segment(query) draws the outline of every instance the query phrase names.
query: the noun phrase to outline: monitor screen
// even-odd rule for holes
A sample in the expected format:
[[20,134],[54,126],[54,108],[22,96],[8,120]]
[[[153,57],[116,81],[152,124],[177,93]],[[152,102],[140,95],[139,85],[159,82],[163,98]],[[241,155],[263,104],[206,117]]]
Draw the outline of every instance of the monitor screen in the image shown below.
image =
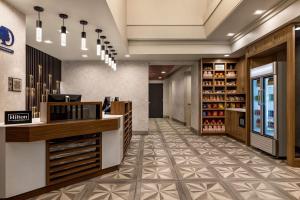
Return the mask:
[[105,97],[102,109],[105,113],[109,113],[110,111],[111,102],[110,101],[110,97]]
[[80,102],[81,100],[81,95],[67,94],[49,94],[48,97],[48,102],[67,102],[66,98],[67,100],[69,97],[69,101],[72,102]]

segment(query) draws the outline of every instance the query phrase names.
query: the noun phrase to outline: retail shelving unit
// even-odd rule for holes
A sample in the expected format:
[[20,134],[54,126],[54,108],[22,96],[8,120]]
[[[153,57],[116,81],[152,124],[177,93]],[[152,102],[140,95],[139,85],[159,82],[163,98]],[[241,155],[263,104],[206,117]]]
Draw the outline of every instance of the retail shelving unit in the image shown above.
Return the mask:
[[245,94],[239,92],[238,87],[238,78],[237,61],[233,60],[203,60],[200,74],[201,80],[201,90],[200,99],[201,111],[200,118],[201,116],[200,125],[201,129],[200,130],[201,134],[205,135],[216,134],[225,134],[226,132],[225,126],[226,112],[226,108],[245,108]]

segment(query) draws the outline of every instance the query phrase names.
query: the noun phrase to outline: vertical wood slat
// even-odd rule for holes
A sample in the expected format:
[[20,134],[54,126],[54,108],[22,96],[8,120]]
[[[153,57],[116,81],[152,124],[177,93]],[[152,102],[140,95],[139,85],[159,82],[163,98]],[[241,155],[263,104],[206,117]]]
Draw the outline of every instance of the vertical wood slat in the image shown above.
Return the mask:
[[[52,84],[55,89],[56,83],[56,81],[61,81],[61,60],[58,59],[30,46],[26,45],[26,87],[29,87],[29,75],[32,74],[34,78],[34,85],[35,89],[37,89],[36,85],[38,78],[38,65],[42,65],[43,69],[42,70],[42,80],[41,87],[42,89],[43,83],[47,83],[47,88],[49,87],[48,82],[48,74],[51,73],[53,74]],[[32,106],[34,106],[38,105],[36,101],[34,101],[34,105]],[[26,109],[29,109],[29,105],[27,102]]]
[[72,137],[56,140],[48,140],[46,147],[46,177],[47,185],[51,185],[66,181],[67,180],[71,180],[74,178],[83,174],[95,173],[100,171],[102,167],[102,133],[96,133],[94,134],[79,136]]

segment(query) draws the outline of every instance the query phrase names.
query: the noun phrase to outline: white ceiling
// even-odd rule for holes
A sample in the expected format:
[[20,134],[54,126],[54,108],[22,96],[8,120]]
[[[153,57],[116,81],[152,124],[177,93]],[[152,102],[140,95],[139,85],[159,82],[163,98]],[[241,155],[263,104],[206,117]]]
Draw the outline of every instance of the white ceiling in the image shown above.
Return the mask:
[[240,32],[250,24],[262,16],[258,15],[254,15],[253,13],[257,10],[266,10],[266,11],[270,9],[274,6],[282,1],[283,0],[243,0],[239,5],[228,17],[224,19],[222,23],[208,36],[208,39],[213,40],[227,40],[232,38],[226,36],[227,33],[238,33]]
[[[108,6],[105,0],[49,0],[45,1],[35,0],[7,0],[7,2],[11,4],[26,15],[27,37],[26,35],[27,44],[43,51],[62,60],[82,60],[86,59],[91,60],[96,60],[100,58],[96,56],[96,43],[97,35],[94,29],[99,28],[103,29],[103,33],[112,44],[113,46],[122,57],[127,53],[127,45],[123,42],[112,15]],[[41,15],[41,19],[43,23],[43,39],[53,41],[53,44],[39,43],[35,41],[35,21],[37,18],[37,14],[32,8],[36,5],[42,6],[45,10]],[[69,18],[64,22],[69,32],[67,40],[67,47],[60,47],[60,35],[58,31],[60,29],[62,22],[58,15],[60,13],[65,13],[69,15]],[[80,50],[80,41],[82,26],[79,22],[82,19],[87,20],[89,24],[85,27],[87,34],[87,45],[88,51],[84,51]],[[89,58],[83,58],[82,54],[87,54]]]
[[[162,0],[127,0],[127,15],[126,12],[126,5],[123,0],[50,0],[46,1],[36,0],[4,0],[26,14],[27,32],[27,44],[43,51],[62,60],[97,60],[100,58],[96,56],[96,36],[95,29],[100,28],[104,30],[103,34],[106,35],[119,54],[119,59],[126,60],[171,60],[194,61],[204,57],[221,57],[225,54],[231,54],[231,43],[232,37],[226,37],[227,32],[239,33],[257,21],[262,16],[256,16],[252,14],[256,9],[265,10],[269,10],[278,4],[289,0]],[[32,8],[36,5],[46,8],[42,15],[44,39],[52,40],[54,44],[37,43],[35,40],[35,21],[38,15]],[[59,30],[62,22],[58,15],[60,13],[67,13],[69,16],[65,23],[69,32],[68,37],[68,45],[64,48],[60,46],[60,41]],[[89,24],[86,28],[87,36],[87,43],[88,51],[84,51],[80,50],[80,35],[82,28],[78,21],[82,19],[88,20]],[[123,58],[128,52],[133,55],[129,58]],[[83,58],[82,54],[87,54],[89,58]]]

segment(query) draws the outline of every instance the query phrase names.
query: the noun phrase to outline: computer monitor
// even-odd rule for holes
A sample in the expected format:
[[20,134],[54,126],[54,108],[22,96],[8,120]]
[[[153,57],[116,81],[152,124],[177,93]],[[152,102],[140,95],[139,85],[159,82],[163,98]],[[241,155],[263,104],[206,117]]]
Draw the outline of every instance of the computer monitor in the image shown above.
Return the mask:
[[69,94],[49,94],[48,97],[48,102],[69,102],[67,101],[72,102],[80,102],[81,100],[81,95]]
[[111,102],[110,101],[110,97],[105,97],[104,102],[102,108],[102,110],[106,113],[110,113]]

